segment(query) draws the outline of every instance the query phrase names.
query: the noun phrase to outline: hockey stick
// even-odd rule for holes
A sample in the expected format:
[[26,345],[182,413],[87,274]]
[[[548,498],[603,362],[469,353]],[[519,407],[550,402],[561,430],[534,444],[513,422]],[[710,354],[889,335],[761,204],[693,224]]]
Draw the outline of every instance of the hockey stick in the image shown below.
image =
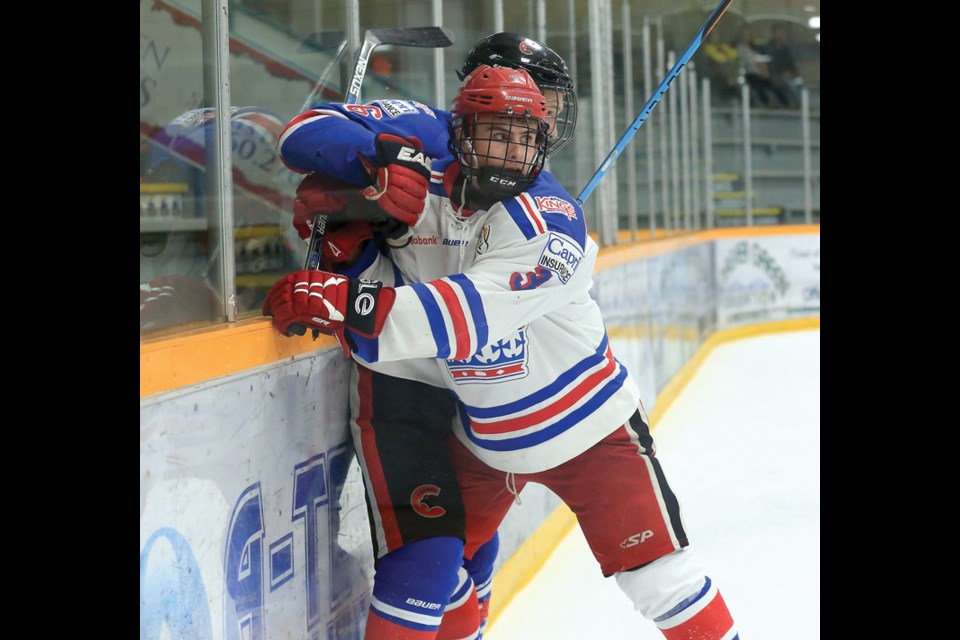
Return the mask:
[[[352,77],[348,86],[345,104],[359,104],[361,97],[361,88],[370,56],[378,45],[392,45],[431,48],[447,47],[453,44],[453,33],[442,27],[431,26],[391,29],[370,29],[365,32],[364,41],[357,56]],[[319,270],[328,215],[321,212],[314,215],[314,222],[304,268],[306,270]],[[287,335],[304,335],[305,329],[304,325],[294,324],[288,330]],[[313,329],[314,340],[319,336],[319,330]]]
[[309,109],[313,102],[320,93],[326,84],[327,78],[332,70],[339,62],[343,54],[347,44],[347,40],[343,39],[340,43],[332,61],[328,65],[315,84],[313,89],[306,99],[299,113],[303,113]]
[[[370,29],[365,32],[364,41],[358,54],[345,100],[345,104],[359,104],[361,97],[361,88],[370,56],[378,45],[392,45],[431,48],[447,47],[453,44],[453,35],[449,30],[441,27],[432,26],[389,29]],[[315,218],[304,269],[316,271],[319,267],[328,214],[318,213]]]
[[345,102],[349,104],[358,104],[360,100],[360,91],[369,58],[375,48],[380,45],[391,45],[430,48],[443,48],[453,45],[453,36],[451,31],[445,28],[433,26],[427,27],[418,27],[387,29],[370,29],[365,32],[364,41],[358,54],[352,79],[348,87],[348,91]]
[[648,117],[684,66],[696,52],[703,41],[715,26],[733,0],[722,0],[679,58],[637,116],[583,189],[577,198],[577,202],[581,205],[592,193],[600,181],[612,167],[620,154]]

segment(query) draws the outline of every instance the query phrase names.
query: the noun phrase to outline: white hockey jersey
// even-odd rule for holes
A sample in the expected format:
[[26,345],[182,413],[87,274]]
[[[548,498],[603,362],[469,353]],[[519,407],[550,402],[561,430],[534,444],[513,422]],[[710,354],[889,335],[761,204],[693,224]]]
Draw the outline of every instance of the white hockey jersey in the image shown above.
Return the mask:
[[[390,261],[380,254],[360,275],[396,284],[394,265],[407,284],[396,287],[396,301],[377,340],[355,336],[357,358],[379,371],[377,364],[426,357],[438,359],[443,381],[462,401],[461,417],[454,429],[465,445],[487,464],[507,472],[530,473],[552,468],[578,455],[626,422],[639,406],[639,390],[625,368],[613,357],[599,308],[589,294],[598,246],[588,234],[579,205],[549,174],[542,174],[530,191],[463,218],[446,195],[460,168],[454,161],[443,175],[435,171],[426,209],[405,248],[390,250]],[[382,371],[396,376],[396,370],[388,366]]]
[[375,155],[374,136],[382,131],[418,138],[433,161],[433,174],[426,208],[407,245],[381,253],[372,241],[359,261],[343,274],[380,280],[396,288],[396,301],[377,340],[352,334],[357,362],[386,374],[450,388],[461,399],[461,416],[454,430],[467,447],[490,466],[509,472],[532,473],[552,468],[580,454],[626,422],[639,407],[639,389],[625,368],[613,357],[599,308],[589,294],[598,246],[589,236],[580,206],[554,178],[544,171],[528,191],[468,216],[461,216],[449,199],[460,167],[448,152],[450,114],[412,101],[380,100],[364,105],[327,105],[304,113],[286,125],[279,148],[284,162],[297,172],[320,171],[363,186],[370,182],[357,157]]

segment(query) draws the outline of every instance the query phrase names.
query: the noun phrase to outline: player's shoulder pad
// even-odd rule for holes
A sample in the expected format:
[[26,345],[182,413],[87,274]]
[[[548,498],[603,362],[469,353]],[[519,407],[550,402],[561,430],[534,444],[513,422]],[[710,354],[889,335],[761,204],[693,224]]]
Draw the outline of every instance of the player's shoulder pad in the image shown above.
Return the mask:
[[366,104],[322,103],[313,106],[303,113],[315,112],[333,115],[339,113],[355,119],[387,120],[403,116],[420,116],[444,123],[450,122],[451,116],[449,112],[413,100],[379,99]]
[[[412,100],[384,99],[377,99],[364,104],[347,104],[339,105],[345,113],[385,122],[397,119],[404,120],[422,120],[426,122],[430,121],[447,126],[451,117],[449,112]],[[409,126],[407,123],[402,126]]]
[[441,110],[414,100],[384,99],[378,99],[370,102],[366,105],[356,105],[361,107],[365,107],[378,110],[379,118],[395,118],[409,116],[424,116],[429,117],[435,120],[443,120],[447,113]]
[[527,239],[553,231],[564,234],[580,244],[581,248],[586,247],[587,230],[582,209],[574,197],[567,192],[552,175],[544,171],[528,190],[513,198],[503,201],[502,203],[519,229]]
[[390,133],[404,137],[413,137],[420,140],[426,154],[435,159],[449,155],[450,113],[410,100],[381,99],[372,101],[365,105],[345,105],[345,109],[350,113],[363,117],[368,127],[376,133]]

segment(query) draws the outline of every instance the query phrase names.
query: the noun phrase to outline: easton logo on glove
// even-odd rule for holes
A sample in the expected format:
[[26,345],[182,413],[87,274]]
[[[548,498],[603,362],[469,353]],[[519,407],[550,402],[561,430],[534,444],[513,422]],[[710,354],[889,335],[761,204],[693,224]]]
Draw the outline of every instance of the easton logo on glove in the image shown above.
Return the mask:
[[371,158],[360,156],[362,162],[374,183],[361,192],[367,200],[374,201],[385,212],[402,223],[411,227],[416,225],[424,209],[429,187],[432,161],[423,151],[423,146],[417,138],[406,138],[392,134],[382,133],[375,137],[376,156]]
[[423,166],[428,171],[432,171],[432,159],[417,149],[409,147],[403,146],[398,153],[397,156],[398,161],[405,162],[415,162]]

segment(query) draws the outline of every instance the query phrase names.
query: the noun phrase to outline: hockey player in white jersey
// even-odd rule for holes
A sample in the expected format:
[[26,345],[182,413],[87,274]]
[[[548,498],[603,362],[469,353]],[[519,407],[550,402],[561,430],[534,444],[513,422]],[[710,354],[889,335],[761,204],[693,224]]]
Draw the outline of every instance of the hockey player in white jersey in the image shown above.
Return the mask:
[[[447,606],[430,610],[430,616],[408,602],[439,600],[451,575],[448,567],[463,550],[466,523],[463,505],[445,442],[451,435],[450,424],[457,406],[432,358],[363,365],[353,360],[350,403],[352,436],[366,482],[376,563],[372,619],[389,621],[383,625],[368,625],[367,639],[407,635],[410,629],[428,632],[431,625],[440,623],[437,640],[469,638],[482,635],[490,606],[493,568],[499,542],[496,534],[464,560],[464,569]],[[356,251],[370,241],[374,250],[386,235],[394,251],[404,241],[396,239],[422,209],[429,178],[425,168],[413,161],[417,154],[391,155],[399,146],[390,142],[406,141],[433,156],[449,156],[450,114],[414,101],[375,100],[365,105],[321,104],[294,119],[286,128],[280,150],[285,163],[298,172],[314,171],[298,186],[293,221],[301,237],[308,240],[315,211],[325,211],[329,216],[322,261],[331,272],[353,263]],[[547,155],[560,149],[574,136],[577,108],[573,83],[563,58],[544,44],[515,33],[500,32],[483,38],[471,49],[457,75],[462,79],[480,64],[491,62],[527,70],[548,97],[551,132]],[[370,182],[367,172],[379,171],[385,164],[388,185],[375,195],[377,204],[391,217],[376,225],[377,241],[367,220],[350,220],[346,207],[351,195]],[[326,118],[345,118],[361,127],[329,127]],[[354,163],[343,163],[342,157],[365,157],[360,173]],[[460,252],[453,244],[443,244],[437,251]],[[418,565],[416,584],[405,568]],[[410,191],[423,187],[419,199],[410,197]]]
[[[425,209],[412,226],[403,251],[390,251],[391,262],[375,250],[362,256],[356,277],[333,273],[301,271],[279,280],[263,307],[281,333],[297,322],[339,336],[348,351],[371,364],[433,357],[460,402],[452,453],[467,514],[466,556],[496,530],[514,498],[527,482],[543,483],[573,510],[604,575],[613,576],[637,609],[671,639],[736,639],[732,617],[717,589],[694,560],[681,519],[678,501],[668,486],[640,411],[638,389],[627,371],[613,356],[598,307],[589,294],[598,247],[588,234],[579,205],[543,170],[548,130],[544,97],[524,71],[482,66],[466,77],[452,109],[454,158],[434,159]],[[398,273],[416,273],[421,281],[397,285]],[[457,253],[436,251],[437,246],[456,247]],[[413,144],[405,156],[417,155]]]

